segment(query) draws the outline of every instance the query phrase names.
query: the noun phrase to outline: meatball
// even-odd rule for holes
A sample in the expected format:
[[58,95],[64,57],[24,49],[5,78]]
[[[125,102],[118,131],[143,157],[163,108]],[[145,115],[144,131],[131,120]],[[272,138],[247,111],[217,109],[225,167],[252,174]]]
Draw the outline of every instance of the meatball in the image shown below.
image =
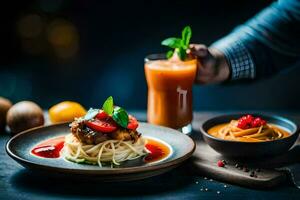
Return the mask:
[[140,135],[137,131],[128,129],[120,128],[113,132],[109,133],[96,132],[88,127],[87,127],[83,121],[75,121],[70,124],[70,130],[75,137],[81,142],[87,144],[98,144],[107,140],[111,139],[127,141],[131,141],[136,142],[140,136]]
[[128,141],[129,140],[133,140],[134,142],[137,141],[137,140],[140,136],[140,134],[136,131],[125,129],[119,129],[114,132],[110,134],[110,136],[112,139]]
[[81,142],[87,144],[97,144],[109,139],[109,138],[106,134],[98,132],[96,132],[89,128],[82,122],[75,121],[70,124],[70,129],[73,135]]

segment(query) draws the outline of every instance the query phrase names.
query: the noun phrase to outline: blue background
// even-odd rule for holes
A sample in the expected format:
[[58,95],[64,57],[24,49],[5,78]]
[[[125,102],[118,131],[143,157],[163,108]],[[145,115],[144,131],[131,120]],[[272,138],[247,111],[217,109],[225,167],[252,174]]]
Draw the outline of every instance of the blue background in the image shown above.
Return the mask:
[[[167,51],[160,44],[161,40],[170,36],[178,36],[185,25],[191,25],[193,32],[192,43],[203,43],[208,45],[230,32],[235,26],[244,22],[272,1],[251,0],[237,1],[230,0],[222,1],[190,1],[115,1],[106,2],[98,1],[38,0],[22,2],[14,1],[5,4],[1,13],[2,26],[0,36],[1,40],[0,79],[0,95],[8,98],[15,102],[27,99],[35,101],[46,109],[52,105],[64,100],[72,100],[77,101],[88,107],[101,105],[105,98],[110,95],[114,96],[117,103],[128,109],[146,109],[147,97],[147,88],[144,73],[143,58],[149,54]],[[230,110],[234,109],[299,110],[300,106],[298,102],[299,92],[298,76],[300,68],[294,68],[273,77],[253,82],[237,82],[228,84],[194,87],[194,110]],[[72,56],[63,59],[55,54],[55,46],[47,39],[52,25],[59,21],[72,27],[72,34],[76,36],[75,42],[78,48]],[[42,23],[42,27],[37,36],[24,38],[20,29],[20,23],[30,15],[38,16]],[[39,28],[25,22],[25,31],[34,31]],[[29,48],[38,50],[32,52]]]

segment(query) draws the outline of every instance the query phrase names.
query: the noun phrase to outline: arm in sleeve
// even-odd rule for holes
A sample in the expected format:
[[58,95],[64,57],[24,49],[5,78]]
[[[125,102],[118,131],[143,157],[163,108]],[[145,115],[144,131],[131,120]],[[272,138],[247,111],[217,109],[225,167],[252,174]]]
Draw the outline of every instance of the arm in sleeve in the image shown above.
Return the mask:
[[231,79],[233,80],[246,78],[249,79],[260,78],[272,75],[283,69],[287,68],[300,60],[300,0],[279,0],[263,10],[244,24],[234,29],[232,33],[211,45],[211,47],[219,50],[224,53],[226,59],[231,69]]

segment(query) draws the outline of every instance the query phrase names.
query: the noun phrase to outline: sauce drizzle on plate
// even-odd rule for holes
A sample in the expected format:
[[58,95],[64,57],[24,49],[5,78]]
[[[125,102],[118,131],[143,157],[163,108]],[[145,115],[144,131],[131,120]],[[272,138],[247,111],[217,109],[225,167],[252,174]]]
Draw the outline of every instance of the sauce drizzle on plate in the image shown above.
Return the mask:
[[[58,158],[60,157],[60,153],[62,149],[64,146],[65,136],[61,136],[59,137],[51,138],[40,143],[35,146],[31,151],[32,154],[39,157],[48,158]],[[170,152],[170,148],[166,145],[159,141],[152,139],[147,138],[147,142],[145,146],[148,152],[148,154],[144,157],[144,161],[147,163],[154,162],[161,160],[169,156]]]
[[59,158],[60,156],[60,152],[62,149],[64,145],[65,136],[59,136],[61,137],[57,137],[46,140],[40,143],[34,147],[31,151],[31,153],[39,157],[48,158]]
[[157,161],[161,160],[165,158],[170,154],[170,150],[168,146],[167,146],[161,142],[151,139],[147,139],[147,143],[146,143],[145,147],[149,152],[149,153],[144,159],[144,161],[148,163]]

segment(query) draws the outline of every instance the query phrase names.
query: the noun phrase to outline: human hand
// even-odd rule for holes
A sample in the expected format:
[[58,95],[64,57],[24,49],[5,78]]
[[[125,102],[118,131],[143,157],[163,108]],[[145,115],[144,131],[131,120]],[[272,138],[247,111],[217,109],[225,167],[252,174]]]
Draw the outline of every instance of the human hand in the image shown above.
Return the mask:
[[196,83],[202,84],[219,83],[229,79],[230,73],[229,65],[228,64],[223,53],[216,49],[212,48],[208,48],[204,45],[200,44],[191,44],[189,47],[188,55],[192,57],[197,59],[197,66]]

